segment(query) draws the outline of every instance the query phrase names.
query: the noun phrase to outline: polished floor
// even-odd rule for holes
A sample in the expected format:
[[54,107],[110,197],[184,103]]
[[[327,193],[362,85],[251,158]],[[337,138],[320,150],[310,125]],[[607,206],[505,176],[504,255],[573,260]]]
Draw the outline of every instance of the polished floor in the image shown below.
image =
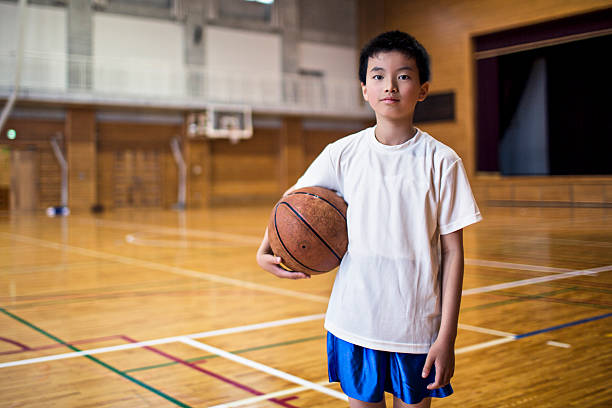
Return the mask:
[[[116,211],[96,216],[85,214],[59,218],[25,214],[0,216],[0,407],[347,407],[340,387],[327,382],[323,317],[334,273],[299,281],[279,280],[258,269],[254,254],[266,224],[270,208],[252,207],[179,212],[151,210]],[[455,395],[433,403],[433,407],[612,407],[612,210],[603,208],[519,208],[483,207],[484,221],[465,230],[466,271],[456,351]]]

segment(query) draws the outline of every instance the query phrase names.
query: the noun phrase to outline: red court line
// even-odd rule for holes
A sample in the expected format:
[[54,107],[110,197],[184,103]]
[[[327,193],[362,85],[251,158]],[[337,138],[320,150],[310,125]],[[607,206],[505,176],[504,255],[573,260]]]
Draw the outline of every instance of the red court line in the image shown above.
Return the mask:
[[[102,337],[80,340],[63,344],[56,343],[48,345],[36,347],[30,347],[24,344],[4,337],[0,337],[0,341],[15,345],[20,350],[2,351],[0,355],[14,354],[58,348],[63,348],[70,345],[93,343],[115,339],[121,339],[130,343],[137,343],[137,341],[125,335],[115,335]],[[234,386],[255,395],[264,395],[264,393],[210,371],[197,366],[206,362],[206,360],[201,360],[191,363],[157,349],[146,345],[144,348],[163,356],[171,360],[184,365]],[[296,396],[290,396],[282,399],[271,398],[269,401],[281,406],[288,408],[298,408],[287,402],[299,398]]]
[[[144,346],[143,348],[165,357],[180,364],[181,364],[212,377],[257,396],[264,395],[264,393],[256,390],[245,385],[208,370],[199,367],[196,363],[192,363],[171,355],[154,347],[148,346]],[[299,408],[286,402],[298,398],[297,396],[292,396],[282,399],[270,398],[269,401],[278,405],[288,408]],[[131,343],[138,343],[138,341],[122,334],[121,338]],[[205,360],[202,360],[197,363],[200,363]]]
[[0,355],[7,354],[29,351],[31,350],[29,347],[23,344],[4,337],[0,337],[0,341],[2,341],[16,346],[20,348],[22,350],[18,350],[6,352],[0,352]]

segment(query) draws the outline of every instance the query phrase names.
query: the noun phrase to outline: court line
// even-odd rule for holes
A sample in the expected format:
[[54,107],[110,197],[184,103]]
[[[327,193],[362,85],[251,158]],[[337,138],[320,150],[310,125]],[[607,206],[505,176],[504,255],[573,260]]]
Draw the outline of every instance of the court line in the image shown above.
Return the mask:
[[146,346],[151,346],[171,343],[179,341],[185,338],[196,339],[243,332],[262,329],[282,326],[323,319],[325,314],[317,314],[293,318],[254,324],[204,332],[193,334],[176,336],[139,342],[140,343],[125,344],[114,346],[93,349],[41,357],[0,363],[0,368],[10,367],[64,359],[105,353],[140,348]]
[[[248,398],[214,406],[208,408],[232,408],[251,404],[263,401],[270,398],[293,394],[312,389],[311,387],[304,386],[300,387],[296,387],[275,392],[255,397]],[[501,344],[516,341],[516,339],[512,337],[504,337],[502,338],[493,340],[465,347],[454,350],[456,355],[491,347]],[[326,380],[320,382],[314,383],[320,386],[328,386],[332,384]]]
[[559,347],[562,348],[571,348],[571,345],[566,343],[559,342],[553,341],[547,341],[546,345],[547,344],[553,346]]
[[263,372],[265,373],[308,388],[347,402],[349,398],[344,394],[337,391],[326,388],[318,384],[305,380],[301,378],[254,361],[228,352],[201,342],[186,337],[181,339],[181,342],[196,348],[213,353],[235,362]]
[[507,269],[525,270],[539,272],[543,272],[562,273],[572,271],[571,269],[532,265],[516,263],[511,263],[498,261],[484,260],[466,258],[464,261],[465,265],[482,266]]
[[586,323],[598,320],[607,318],[612,316],[612,313],[608,313],[603,315],[595,316],[575,321],[538,330],[526,333],[521,334],[514,336],[518,339],[533,336],[539,334],[556,330],[577,325]]
[[[196,364],[192,363],[153,347],[145,346],[144,349],[160,355],[177,363],[185,366],[223,382],[243,391],[247,392],[253,395],[263,395],[264,393],[253,388],[207,369],[201,367]],[[295,406],[288,404],[284,401],[274,399],[270,399],[272,403],[288,408],[296,408]],[[128,336],[123,335],[122,338],[126,341],[133,343],[137,343],[137,341]]]
[[180,239],[173,240],[169,239],[163,239],[141,238],[138,236],[147,233],[147,231],[143,232],[137,232],[125,235],[125,241],[129,244],[147,247],[178,248],[206,248],[210,249],[219,248],[230,248],[242,246],[254,246],[254,242],[246,242],[246,243],[223,240],[219,242],[212,240],[215,238],[208,238],[208,241],[199,241]]
[[[205,230],[196,230],[190,229],[162,227],[148,224],[126,223],[109,220],[96,220],[94,225],[100,225],[104,227],[128,230],[139,229],[146,229],[147,232],[166,234],[174,234],[207,238],[218,238],[242,244],[255,244],[259,245],[261,238],[250,235],[227,233]],[[546,266],[522,264],[497,261],[466,258],[464,262],[469,265],[490,267],[508,269],[525,270],[539,272],[547,272],[560,273],[572,271],[571,269],[550,267]],[[90,221],[88,218],[80,221]]]
[[[301,386],[270,393],[256,397],[252,397],[223,404],[212,406],[208,408],[232,408],[256,403],[264,401],[270,398],[275,398],[297,393],[311,389],[305,386]],[[331,385],[328,380],[324,380],[314,383],[323,386],[327,386]]]
[[[235,279],[179,267],[175,267],[143,260],[121,256],[74,246],[66,244],[61,244],[20,235],[0,232],[0,236],[7,236],[20,241],[54,249],[67,250],[87,256],[115,261],[121,263],[138,266],[211,281],[228,284],[245,288],[309,300],[321,303],[327,303],[327,297],[314,295]],[[546,276],[510,282],[477,288],[463,290],[462,295],[466,296],[479,293],[484,293],[504,289],[563,279],[578,276],[595,274],[606,271],[612,270],[612,265],[577,271],[572,271]],[[507,266],[520,264],[499,263]],[[486,261],[490,264],[497,261]]]
[[312,301],[327,304],[328,297],[315,295],[246,281],[180,267],[176,267],[113,254],[74,246],[66,244],[62,244],[53,242],[10,233],[0,232],[0,236],[8,236],[15,240],[27,243],[58,250],[67,250],[82,255],[135,266],[206,280],[264,292]]
[[513,337],[517,335],[513,333],[512,333],[495,330],[491,329],[483,328],[466,324],[459,323],[458,326],[461,329],[463,329],[480,333],[493,335],[503,337]]
[[[155,388],[141,381],[130,375],[125,373],[110,365],[90,355],[85,355],[86,358],[102,366],[128,380],[150,391],[172,403],[181,407],[187,408],[191,408],[190,406]],[[16,315],[1,308],[0,311],[1,312],[27,326],[39,333],[59,343],[60,343],[73,350],[80,350],[72,345],[65,342],[57,337],[33,324]]]
[[[247,235],[206,230],[191,229],[178,227],[174,228],[170,227],[164,227],[148,224],[130,223],[118,221],[106,220],[95,220],[93,223],[97,226],[125,230],[145,230],[142,232],[170,235],[178,235],[184,237],[192,236],[193,237],[211,239],[219,239],[243,245],[253,245],[258,246],[261,242],[261,237],[256,237],[251,235]],[[89,219],[81,219],[78,221],[92,221]]]
[[[455,355],[458,355],[507,343],[517,341],[523,338],[532,336],[546,332],[589,322],[605,318],[612,316],[612,312],[604,315],[596,316],[544,329],[517,335],[512,333],[488,329],[470,325],[460,324],[460,328],[493,335],[501,336],[502,338],[497,339],[460,348],[455,350]],[[229,403],[214,406],[209,408],[232,408],[259,402],[273,396],[279,396],[301,392],[312,388],[306,387],[297,387],[280,391],[252,398],[234,401]],[[564,348],[571,348],[569,344],[551,341],[546,344]],[[326,381],[316,383],[319,385],[331,385]]]
[[574,277],[578,276],[593,275],[603,272],[612,271],[612,265],[609,265],[601,267],[567,272],[554,275],[550,275],[516,281],[507,282],[499,284],[464,290],[463,289],[462,296],[466,296],[517,287],[552,281]]
[[[256,351],[269,349],[311,341],[324,339],[326,335],[319,335],[310,337],[286,341],[284,342],[268,344],[247,348],[231,351],[234,354],[241,354]],[[167,363],[153,365],[137,367],[130,369],[124,371],[126,372],[133,372],[154,369],[173,365],[177,364],[174,362]],[[196,364],[218,357],[218,356],[211,354],[184,360],[194,364]]]
[[518,340],[513,337],[503,337],[498,339],[497,339],[464,347],[455,350],[455,354],[461,354],[494,346],[505,343],[512,342]]

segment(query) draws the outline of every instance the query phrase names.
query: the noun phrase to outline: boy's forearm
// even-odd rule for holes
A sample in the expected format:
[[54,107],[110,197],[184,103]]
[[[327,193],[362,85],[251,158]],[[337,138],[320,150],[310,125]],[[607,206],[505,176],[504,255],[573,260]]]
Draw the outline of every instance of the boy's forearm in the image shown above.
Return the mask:
[[[266,228],[263,239],[257,252],[258,254],[271,253],[271,248],[269,243],[268,228]],[[293,185],[283,193],[283,196],[285,196],[295,189],[295,185]]]
[[[440,331],[438,337],[454,344],[457,333],[458,320],[462,289],[464,269],[464,258],[461,232],[459,232],[457,237],[453,237],[451,242],[451,247],[442,247],[442,310]],[[449,243],[447,238],[447,244]]]
[[268,228],[266,228],[263,239],[257,252],[258,254],[262,254],[267,253],[271,251],[271,248],[269,242],[268,232]]

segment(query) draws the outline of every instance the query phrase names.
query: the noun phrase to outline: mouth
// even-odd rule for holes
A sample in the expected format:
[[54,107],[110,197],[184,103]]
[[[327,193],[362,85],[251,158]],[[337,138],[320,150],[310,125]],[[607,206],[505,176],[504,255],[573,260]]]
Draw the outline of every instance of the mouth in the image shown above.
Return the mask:
[[384,98],[380,100],[383,102],[392,103],[399,102],[399,99],[395,98]]

